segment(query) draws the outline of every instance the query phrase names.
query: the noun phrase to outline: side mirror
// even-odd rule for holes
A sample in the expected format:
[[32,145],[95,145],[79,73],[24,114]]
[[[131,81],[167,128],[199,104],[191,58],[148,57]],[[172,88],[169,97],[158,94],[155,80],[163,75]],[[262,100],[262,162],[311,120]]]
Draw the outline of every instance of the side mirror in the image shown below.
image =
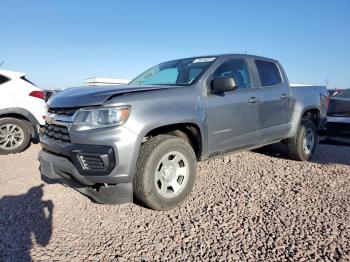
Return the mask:
[[231,77],[218,77],[213,80],[211,85],[211,89],[210,93],[217,94],[215,93],[220,93],[229,91],[233,91],[238,88],[237,87],[235,80]]

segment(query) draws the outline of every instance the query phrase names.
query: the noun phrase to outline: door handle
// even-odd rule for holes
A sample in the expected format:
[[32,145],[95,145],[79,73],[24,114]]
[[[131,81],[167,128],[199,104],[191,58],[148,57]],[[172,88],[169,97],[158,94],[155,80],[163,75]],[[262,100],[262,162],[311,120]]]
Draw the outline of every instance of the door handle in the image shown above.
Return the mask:
[[259,98],[255,97],[251,97],[248,101],[250,103],[255,103],[259,102]]
[[283,94],[279,97],[282,99],[286,99],[290,97],[286,94]]

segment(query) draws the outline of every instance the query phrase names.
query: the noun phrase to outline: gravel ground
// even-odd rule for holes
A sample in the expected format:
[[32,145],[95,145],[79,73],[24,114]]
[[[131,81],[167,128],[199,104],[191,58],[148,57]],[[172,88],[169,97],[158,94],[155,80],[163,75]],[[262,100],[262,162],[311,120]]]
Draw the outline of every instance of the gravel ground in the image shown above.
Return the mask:
[[233,154],[201,163],[194,191],[186,202],[177,209],[166,212],[157,212],[132,204],[114,206],[94,204],[88,199],[72,189],[58,185],[41,185],[36,157],[40,147],[35,145],[19,155],[0,156],[0,261],[51,261],[55,260],[66,261],[138,261],[143,260],[196,261],[234,261],[350,261],[350,147],[327,145],[320,145],[312,162],[304,163],[287,160],[283,146],[275,146],[256,151]]

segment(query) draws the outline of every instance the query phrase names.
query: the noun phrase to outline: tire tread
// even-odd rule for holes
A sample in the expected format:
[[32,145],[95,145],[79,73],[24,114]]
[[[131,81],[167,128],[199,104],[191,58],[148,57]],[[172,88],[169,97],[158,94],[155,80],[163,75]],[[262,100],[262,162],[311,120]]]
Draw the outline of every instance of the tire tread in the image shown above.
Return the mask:
[[313,151],[314,151],[317,145],[317,133],[315,124],[310,120],[302,120],[302,121],[299,127],[298,126],[297,134],[293,137],[289,139],[288,139],[287,143],[288,151],[289,155],[292,160],[301,161],[305,161],[312,157],[313,153],[307,158],[302,150],[302,139],[301,134],[303,127],[307,126],[311,126],[314,129],[315,133],[315,145]]
[[193,159],[196,159],[194,152],[191,146],[186,142],[182,139],[175,136],[169,135],[165,135],[161,134],[151,138],[147,141],[141,145],[137,162],[136,166],[136,170],[133,181],[133,189],[134,195],[139,202],[144,205],[153,209],[158,210],[166,210],[173,207],[172,205],[166,206],[162,206],[157,204],[152,201],[149,192],[146,190],[151,190],[147,186],[145,181],[147,173],[145,170],[149,167],[150,163],[149,162],[149,158],[154,150],[155,150],[164,142],[168,140],[173,140],[177,142],[175,143],[180,143],[184,146],[189,150],[191,150]]

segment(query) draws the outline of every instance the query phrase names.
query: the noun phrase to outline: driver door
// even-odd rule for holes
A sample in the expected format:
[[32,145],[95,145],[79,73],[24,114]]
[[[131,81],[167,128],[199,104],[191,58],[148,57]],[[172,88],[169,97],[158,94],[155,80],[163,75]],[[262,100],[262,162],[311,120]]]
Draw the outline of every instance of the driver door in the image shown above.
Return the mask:
[[251,147],[258,144],[260,137],[259,112],[261,105],[260,91],[255,88],[251,88],[250,72],[247,64],[244,59],[233,59],[231,58],[223,62],[214,72],[213,78],[226,76],[233,77],[236,83],[237,89],[233,91],[229,91],[218,94],[208,94],[207,101],[208,110],[207,114],[208,136],[208,144],[209,154],[213,155],[237,149]]

